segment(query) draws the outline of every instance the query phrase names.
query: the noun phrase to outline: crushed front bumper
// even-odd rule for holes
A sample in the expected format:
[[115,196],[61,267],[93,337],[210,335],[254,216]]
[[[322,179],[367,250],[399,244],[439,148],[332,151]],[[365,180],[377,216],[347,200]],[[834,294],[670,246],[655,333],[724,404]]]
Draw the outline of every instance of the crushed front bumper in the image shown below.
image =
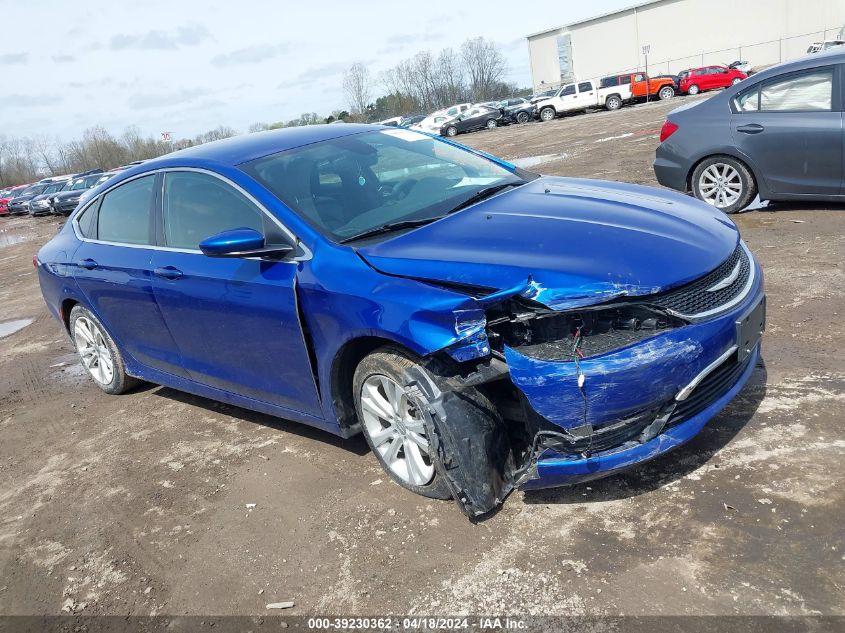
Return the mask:
[[580,367],[570,361],[544,361],[522,356],[517,349],[505,349],[511,379],[524,396],[528,408],[541,421],[527,466],[518,476],[516,484],[526,490],[572,484],[601,477],[653,458],[689,440],[738,393],[750,377],[760,353],[759,337],[743,338],[749,329],[739,327],[753,317],[763,327],[765,312],[762,273],[755,261],[756,280],[744,300],[723,314],[675,329],[612,353],[581,360]]
[[738,380],[703,410],[689,418],[667,428],[651,440],[644,443],[634,441],[628,442],[616,448],[594,453],[587,457],[575,457],[560,455],[549,449],[539,456],[532,468],[532,472],[521,483],[522,489],[540,489],[573,484],[603,477],[650,460],[669,451],[693,438],[720,411],[726,406],[745,385],[752,373],[760,353],[759,342],[749,355]]

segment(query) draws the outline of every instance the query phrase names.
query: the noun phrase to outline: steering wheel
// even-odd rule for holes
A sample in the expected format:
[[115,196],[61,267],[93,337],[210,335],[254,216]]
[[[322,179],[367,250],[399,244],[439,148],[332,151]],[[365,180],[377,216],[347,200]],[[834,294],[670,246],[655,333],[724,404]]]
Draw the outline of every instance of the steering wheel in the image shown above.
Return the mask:
[[386,192],[389,197],[396,201],[400,201],[404,199],[415,185],[419,182],[415,179],[406,179],[395,184],[389,192]]

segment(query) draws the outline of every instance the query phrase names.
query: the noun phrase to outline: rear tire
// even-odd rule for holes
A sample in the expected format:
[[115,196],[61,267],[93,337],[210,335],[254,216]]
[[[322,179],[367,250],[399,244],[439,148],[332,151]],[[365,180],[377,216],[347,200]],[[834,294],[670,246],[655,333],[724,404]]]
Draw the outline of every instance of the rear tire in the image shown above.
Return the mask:
[[540,109],[539,118],[544,122],[553,120],[556,116],[556,112],[554,108],[550,106]]
[[610,111],[614,111],[620,109],[622,105],[621,98],[615,95],[611,95],[606,99],[605,104],[606,109]]
[[675,97],[675,89],[671,86],[664,86],[658,91],[658,96],[660,100],[666,100]]
[[405,371],[419,363],[399,348],[387,346],[379,349],[364,358],[356,368],[353,379],[353,390],[355,406],[364,437],[379,463],[391,479],[404,488],[422,496],[437,499],[450,499],[452,495],[448,485],[438,470],[440,466],[433,447],[430,454],[425,451],[424,445],[432,446],[419,416],[403,387]]
[[691,179],[693,192],[695,197],[729,214],[740,211],[749,205],[757,195],[757,187],[752,173],[745,164],[729,156],[717,155],[706,159],[699,164],[694,171]]
[[494,119],[490,119],[486,122],[486,126],[488,130],[491,129],[495,129],[498,125],[496,120]]
[[78,304],[71,310],[69,323],[71,336],[84,366],[96,385],[106,393],[114,395],[122,394],[140,383],[138,379],[128,375],[120,351],[106,329],[96,316],[86,308]]
[[696,85],[690,85],[687,92],[690,95],[696,95],[700,92],[700,88]]

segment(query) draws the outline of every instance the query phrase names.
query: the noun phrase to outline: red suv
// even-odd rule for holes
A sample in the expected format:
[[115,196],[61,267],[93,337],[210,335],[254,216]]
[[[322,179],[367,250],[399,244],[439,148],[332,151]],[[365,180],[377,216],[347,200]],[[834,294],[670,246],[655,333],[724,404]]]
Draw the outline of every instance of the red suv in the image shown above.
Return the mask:
[[702,91],[720,88],[724,88],[737,83],[747,78],[746,74],[740,71],[722,66],[708,66],[699,68],[691,69],[681,80],[679,88],[682,93],[693,95],[697,94]]

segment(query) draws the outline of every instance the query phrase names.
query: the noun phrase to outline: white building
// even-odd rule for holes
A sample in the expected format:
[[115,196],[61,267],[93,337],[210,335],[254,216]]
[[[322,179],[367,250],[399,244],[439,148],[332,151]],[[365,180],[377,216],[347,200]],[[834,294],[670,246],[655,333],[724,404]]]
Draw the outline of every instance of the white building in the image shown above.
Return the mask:
[[527,36],[533,85],[536,92],[575,79],[587,79],[619,72],[644,70],[646,61],[643,51],[647,46],[649,74],[676,73],[687,68],[713,64],[727,64],[740,59],[749,61],[753,67],[767,66],[803,55],[812,42],[837,38],[845,25],[845,0],[652,0],[622,10],[536,33]]

